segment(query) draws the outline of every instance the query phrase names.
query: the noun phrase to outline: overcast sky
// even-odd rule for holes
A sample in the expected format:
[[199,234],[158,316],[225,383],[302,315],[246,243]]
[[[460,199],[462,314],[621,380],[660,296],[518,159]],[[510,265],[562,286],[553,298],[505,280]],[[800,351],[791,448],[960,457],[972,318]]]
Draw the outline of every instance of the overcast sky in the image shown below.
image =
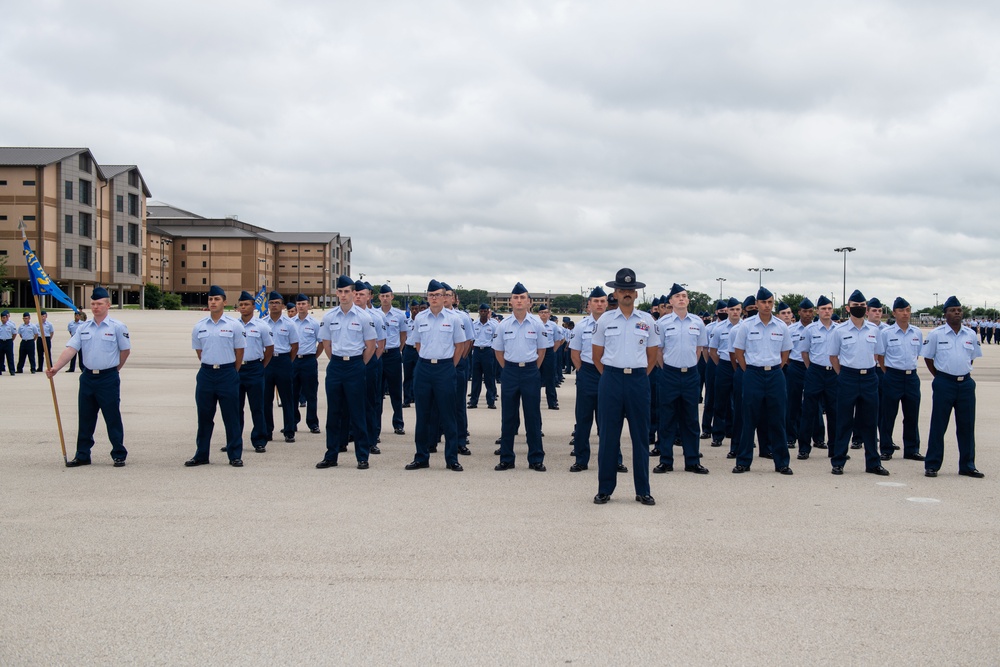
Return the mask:
[[678,281],[717,297],[722,276],[726,295],[745,296],[758,285],[749,267],[773,267],[764,283],[777,293],[833,294],[841,304],[843,258],[833,248],[855,246],[847,261],[848,286],[886,301],[902,293],[918,308],[956,293],[968,306],[999,302],[1000,130],[1000,4],[994,2],[848,1],[837,3],[769,2],[329,2],[33,2],[6,3],[0,23],[0,144],[18,146],[88,146],[102,164],[137,163],[155,199],[214,218],[229,215],[276,231],[337,230],[353,237],[355,275],[421,290],[430,276],[469,288],[506,291],[519,279],[532,291],[575,292],[612,279],[618,267],[632,266],[651,297]]

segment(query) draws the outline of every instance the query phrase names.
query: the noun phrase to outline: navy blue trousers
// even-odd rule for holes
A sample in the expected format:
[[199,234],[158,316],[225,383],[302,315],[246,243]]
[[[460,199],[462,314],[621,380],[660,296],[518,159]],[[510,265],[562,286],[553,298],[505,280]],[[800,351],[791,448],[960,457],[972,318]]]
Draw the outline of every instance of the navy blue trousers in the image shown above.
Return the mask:
[[617,468],[621,453],[621,436],[625,420],[628,420],[632,449],[632,470],[636,495],[650,495],[649,474],[649,450],[648,439],[650,412],[650,383],[644,368],[633,369],[632,374],[626,374],[622,369],[605,366],[599,382],[598,408],[599,442],[598,462],[599,493],[609,495],[614,492],[617,482]]
[[292,388],[293,403],[296,428],[301,418],[298,401],[304,398],[306,403],[306,424],[311,429],[319,426],[317,411],[318,395],[318,368],[316,355],[298,357],[293,361]]
[[243,444],[239,405],[239,390],[240,380],[234,364],[227,364],[216,370],[209,366],[202,365],[197,375],[195,396],[197,408],[198,426],[196,440],[196,452],[194,458],[199,461],[208,461],[211,448],[211,440],[215,425],[214,420],[217,406],[221,412],[226,433],[227,453],[230,460],[242,459]]
[[406,345],[402,353],[403,375],[403,403],[410,404],[414,403],[413,388],[413,380],[419,356],[414,346]]
[[790,360],[784,368],[787,392],[787,404],[785,425],[787,441],[792,442],[798,442],[798,430],[801,420],[806,371],[805,363],[801,361]]
[[2,374],[8,367],[10,375],[15,375],[14,351],[13,340],[11,339],[0,341],[0,374]]
[[402,409],[403,373],[402,356],[399,348],[385,349],[381,359],[382,371],[383,396],[388,391],[392,412],[392,425],[394,429],[402,429],[404,425]]
[[353,434],[356,458],[359,462],[368,460],[371,442],[367,426],[364,403],[361,399],[365,395],[366,385],[366,373],[362,355],[358,355],[346,361],[341,357],[333,357],[327,366],[325,380],[325,387],[327,399],[326,438],[327,449],[324,460],[336,463],[341,447],[347,447],[349,430]]
[[265,414],[268,440],[272,439],[275,426],[273,411],[274,397],[276,388],[280,399],[283,419],[282,433],[289,436],[295,435],[295,410],[297,397],[293,398],[292,383],[292,363],[288,353],[283,353],[279,356],[275,352],[264,372]]
[[880,451],[884,454],[893,454],[893,433],[898,413],[902,405],[903,447],[904,456],[919,454],[920,440],[918,426],[918,419],[921,396],[919,378],[915,369],[910,374],[888,367],[882,381],[882,395],[880,403],[881,411],[879,429]]
[[468,430],[467,397],[470,362],[469,357],[464,357],[456,367],[455,382],[456,386],[455,393],[455,411],[457,435],[463,444]]
[[484,382],[486,389],[486,401],[488,405],[495,405],[497,393],[494,370],[495,354],[491,347],[474,347],[472,353],[472,379],[471,394],[469,398],[469,405],[477,405]]
[[520,415],[519,411],[523,411],[526,433],[529,465],[544,462],[544,453],[541,435],[541,374],[536,362],[528,362],[523,367],[511,362],[506,362],[502,370],[501,395],[501,448],[500,462],[512,464],[516,461],[513,447],[514,437],[520,425]]
[[573,442],[577,465],[588,466],[591,454],[590,435],[597,411],[600,374],[592,363],[582,362],[576,376],[575,431]]
[[439,428],[445,439],[445,464],[457,463],[459,443],[455,409],[456,373],[455,365],[449,358],[432,364],[429,360],[422,359],[418,362],[419,368],[414,379],[414,393],[416,413],[415,439],[416,453],[414,461],[420,463],[429,462],[430,448],[437,438],[437,432]]
[[46,365],[45,346],[47,346],[49,354],[49,359],[50,363],[52,359],[52,340],[51,336],[45,338],[45,343],[42,342],[42,337],[36,337],[36,352],[37,366],[39,370],[46,369],[50,364]]
[[826,416],[827,428],[828,457],[833,457],[833,444],[836,438],[837,418],[837,397],[839,378],[836,372],[811,363],[807,370],[804,382],[802,412],[798,432],[798,447],[800,453],[809,454],[812,448],[812,443],[817,437],[822,438],[822,420],[821,407]]
[[[952,411],[954,412],[959,453],[959,471],[967,472],[975,469],[975,413],[976,409],[975,382],[970,375],[962,376],[950,376],[938,371],[932,383],[932,409],[928,442],[925,463],[925,470],[939,470],[943,462],[944,450],[944,436],[948,427]],[[957,377],[963,378],[960,382]]]
[[842,367],[837,382],[836,437],[831,449],[831,465],[841,467],[845,465],[852,433],[856,433],[864,443],[866,470],[882,466],[877,441],[878,399],[878,379],[873,368],[864,373],[859,370]]
[[789,465],[789,456],[785,428],[785,416],[787,404],[787,391],[784,374],[780,368],[774,365],[769,372],[758,367],[748,366],[744,373],[742,386],[743,406],[742,410],[743,426],[736,461],[738,465],[750,467],[753,460],[753,435],[755,430],[765,424],[767,433],[761,432],[758,436],[762,443],[766,438],[775,469],[779,470]]
[[76,459],[90,461],[99,410],[103,416],[112,448],[111,455],[113,459],[125,459],[128,453],[123,443],[124,431],[120,410],[120,376],[116,369],[102,371],[97,375],[85,372],[81,375],[78,396],[78,430]]
[[698,364],[704,363],[705,367],[704,380],[704,385],[705,389],[702,410],[701,431],[708,434],[712,429],[715,401],[715,378],[717,370],[716,364],[710,360],[706,361],[702,360]]
[[[660,436],[659,397],[658,399],[660,367],[655,366],[648,375],[650,386],[650,419],[649,442],[651,444],[657,443],[661,440]],[[673,443],[673,437],[671,437],[669,442]]]
[[[698,406],[700,387],[700,378],[696,367],[684,372],[675,368],[666,366],[659,369],[657,376],[658,413],[660,421],[660,433],[673,432],[672,425],[676,424],[676,430],[681,440],[684,455],[685,465],[699,465],[699,443]],[[673,438],[666,439],[660,438],[660,462],[673,466]]]
[[543,359],[541,369],[541,381],[545,389],[545,393],[547,405],[550,409],[558,405],[558,398],[555,385],[556,381],[556,368],[557,364],[556,355],[552,348],[548,348]]
[[365,409],[364,413],[367,427],[369,446],[376,445],[380,436],[383,398],[382,385],[382,368],[380,358],[374,354],[365,367]]
[[250,440],[253,447],[262,447],[267,445],[267,430],[264,406],[264,369],[262,359],[243,363],[239,371],[239,390],[240,422],[241,432],[245,427],[245,407],[248,402],[252,425]]
[[[743,385],[745,373],[738,364],[734,370],[733,381],[733,421],[732,436],[730,442],[730,453],[735,455],[739,450],[740,444],[743,438],[744,424]],[[752,440],[752,433],[749,434]]]
[[17,372],[21,373],[23,372],[25,360],[30,362],[29,367],[32,373],[36,371],[36,367],[35,344],[34,340],[24,340],[22,339],[19,344],[19,348]]
[[733,426],[733,411],[734,371],[731,361],[721,359],[716,368],[715,380],[714,411],[712,425],[712,441],[721,442],[726,436],[727,430],[731,435],[735,430]]

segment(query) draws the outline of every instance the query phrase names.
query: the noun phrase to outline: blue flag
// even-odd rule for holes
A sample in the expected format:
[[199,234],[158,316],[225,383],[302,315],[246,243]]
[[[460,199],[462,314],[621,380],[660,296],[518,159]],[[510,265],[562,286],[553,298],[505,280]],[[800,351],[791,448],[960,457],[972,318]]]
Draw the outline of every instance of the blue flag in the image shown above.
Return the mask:
[[47,274],[35,254],[31,249],[28,241],[24,239],[23,250],[29,272],[33,295],[48,295],[68,306],[75,312],[79,312],[71,298],[63,292]]
[[265,318],[268,314],[268,307],[266,285],[263,285],[255,298],[255,307],[260,318]]

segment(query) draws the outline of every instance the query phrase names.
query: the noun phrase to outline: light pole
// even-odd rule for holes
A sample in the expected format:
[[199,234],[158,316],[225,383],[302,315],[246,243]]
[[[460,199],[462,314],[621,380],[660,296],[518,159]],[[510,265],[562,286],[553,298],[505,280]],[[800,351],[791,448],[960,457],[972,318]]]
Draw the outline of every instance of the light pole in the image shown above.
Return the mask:
[[720,288],[719,299],[721,300],[723,297],[723,283],[728,279],[721,277],[715,279],[719,282]]
[[933,294],[935,298],[935,309],[938,305],[938,298],[939,294],[937,292],[933,293]]
[[843,284],[842,303],[842,307],[846,307],[846,262],[848,253],[856,251],[856,247],[852,247],[844,246],[846,247],[835,248],[835,252],[843,253]]
[[772,268],[763,267],[759,268],[754,267],[752,268],[748,268],[748,272],[758,272],[759,282],[759,289],[762,285],[762,276],[763,272],[772,272],[775,270]]

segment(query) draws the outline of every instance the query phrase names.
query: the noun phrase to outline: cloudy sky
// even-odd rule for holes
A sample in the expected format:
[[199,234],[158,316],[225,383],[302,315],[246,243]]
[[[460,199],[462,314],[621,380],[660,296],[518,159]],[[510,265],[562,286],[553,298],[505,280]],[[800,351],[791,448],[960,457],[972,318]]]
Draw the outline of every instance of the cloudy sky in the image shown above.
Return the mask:
[[750,267],[769,267],[764,282],[774,291],[842,295],[843,259],[833,248],[849,245],[848,286],[889,301],[899,293],[921,307],[955,292],[968,305],[1000,302],[1000,181],[1000,5],[994,2],[848,1],[837,3],[769,2],[303,2],[81,2],[35,0],[6,5],[0,25],[0,145],[88,146],[102,163],[137,163],[156,199],[212,217],[228,215],[275,230],[339,230],[354,238],[353,272],[419,290],[431,276],[470,288],[506,291],[518,279],[534,291],[573,292],[610,280],[619,267],[632,266],[654,295],[676,281],[718,296],[720,276],[727,295],[745,296],[758,285]]

